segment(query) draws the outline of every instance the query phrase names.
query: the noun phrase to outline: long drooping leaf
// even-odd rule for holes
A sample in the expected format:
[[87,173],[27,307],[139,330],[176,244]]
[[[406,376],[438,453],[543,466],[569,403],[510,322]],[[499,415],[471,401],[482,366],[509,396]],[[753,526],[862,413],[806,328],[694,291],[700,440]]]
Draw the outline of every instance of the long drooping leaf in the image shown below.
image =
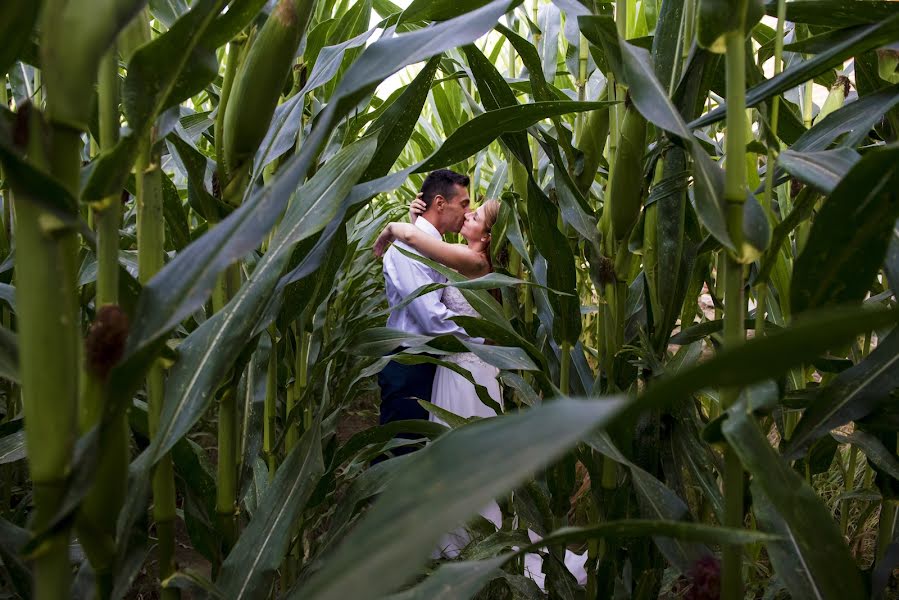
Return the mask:
[[804,315],[787,328],[763,337],[756,337],[743,344],[723,350],[713,359],[659,380],[657,384],[649,388],[626,412],[629,417],[653,407],[660,407],[704,388],[727,386],[742,386],[779,376],[795,366],[809,362],[827,349],[836,347],[854,338],[861,333],[893,325],[899,321],[899,311],[890,311],[840,308]]
[[290,250],[298,242],[320,231],[335,215],[342,200],[365,169],[375,149],[375,138],[366,138],[342,151],[298,191],[266,253],[247,282],[224,308],[206,321],[182,343],[179,349],[180,356],[166,383],[166,398],[159,427],[150,449],[153,463],[183,436],[204,412],[218,385],[241,351],[241,347],[253,330],[290,256]]
[[[469,45],[462,48],[476,81],[481,101],[488,111],[494,110],[504,107],[514,106],[518,104],[514,93],[505,80],[495,67],[480,51],[475,45]],[[505,133],[500,138],[512,153],[516,157],[526,166],[531,159],[526,133],[522,131]]]
[[[895,15],[895,8],[889,1],[873,0],[860,5],[852,0],[804,0],[799,3],[787,3],[786,10],[786,20],[791,22],[834,27],[844,27],[848,25],[875,23]],[[777,2],[768,2],[766,6],[767,12],[772,15],[776,15]]]
[[385,600],[469,600],[493,578],[500,576],[499,568],[512,557],[511,553],[486,560],[477,560],[458,562],[450,562],[442,565],[422,582],[415,586],[402,592],[385,597]]
[[852,148],[858,145],[876,123],[887,112],[899,102],[899,83],[871,94],[863,96],[828,115],[799,137],[790,149],[797,152],[824,150],[842,134],[848,134],[840,145]]
[[[629,469],[633,483],[636,489],[641,510],[647,518],[665,521],[688,520],[689,510],[685,502],[655,477],[630,461],[618,449],[606,433],[598,433],[585,440],[592,448]],[[687,543],[678,538],[663,538],[654,536],[655,542],[670,563],[686,574],[698,559],[711,554],[710,550],[701,544]]]
[[724,422],[723,431],[727,440],[752,478],[751,487],[753,498],[762,509],[757,515],[769,532],[781,535],[786,540],[767,543],[775,569],[787,585],[794,598],[835,598],[864,597],[864,585],[859,571],[828,509],[814,491],[774,450],[752,417],[741,411],[733,411]]
[[894,223],[899,215],[899,148],[885,148],[868,152],[839,183],[816,217],[802,254],[797,258],[791,284],[791,307],[796,313],[833,304],[857,302],[863,298],[882,263],[889,243]]
[[414,588],[386,597],[390,600],[428,600],[432,598],[467,599],[483,587],[493,577],[497,575],[496,569],[515,557],[545,546],[575,543],[599,539],[618,540],[643,537],[655,537],[695,544],[749,544],[775,541],[777,536],[760,532],[679,521],[639,519],[608,522],[581,527],[565,527],[554,531],[536,542],[522,545],[517,551],[490,559],[445,563]]
[[[376,598],[393,591],[418,572],[441,535],[480,509],[496,496],[516,485],[529,473],[552,460],[588,431],[609,421],[622,409],[622,400],[610,398],[603,402],[555,401],[516,415],[487,419],[453,430],[417,454],[396,477],[352,532],[329,557],[321,569],[288,597],[315,600],[351,597],[361,599]],[[402,536],[394,535],[398,527],[407,533]]]
[[227,43],[258,15],[260,9],[266,4],[266,0],[234,0],[229,3],[227,12],[219,15],[210,25],[204,33],[201,45],[206,48],[215,49]]
[[30,600],[33,588],[32,575],[19,553],[29,540],[30,535],[28,531],[17,526],[4,519],[0,518],[0,556],[13,588],[25,600]]
[[324,470],[319,424],[318,420],[309,431],[305,432],[300,442],[291,452],[280,466],[264,497],[261,505],[222,565],[222,571],[216,582],[216,586],[224,597],[233,599],[254,598],[267,593],[290,544],[296,522]]
[[893,333],[879,343],[869,356],[856,365],[842,372],[827,385],[819,389],[794,430],[785,451],[787,457],[796,458],[799,452],[833,429],[851,421],[862,418],[889,400],[889,393],[899,385],[899,334]]
[[659,537],[691,543],[706,544],[749,544],[776,540],[777,536],[751,530],[714,526],[705,524],[663,519],[630,519],[626,520],[613,521],[582,527],[565,527],[552,532],[539,541],[519,550],[519,554],[541,546],[553,544],[564,544],[600,538],[620,539],[642,537]]
[[899,481],[899,461],[894,453],[888,450],[881,441],[874,436],[861,430],[856,430],[846,435],[835,433],[831,434],[834,439],[841,443],[847,443],[857,447],[865,454],[869,461],[875,465],[895,479]]
[[65,5],[64,9],[46,11],[42,18],[41,27],[43,35],[41,52],[43,57],[64,57],[63,60],[50,60],[41,65],[46,81],[52,81],[53,95],[67,100],[57,105],[53,116],[56,121],[86,131],[94,106],[93,87],[97,80],[99,64],[118,34],[145,5],[147,0],[73,0]]
[[15,383],[20,383],[19,378],[19,354],[17,338],[15,334],[4,328],[0,328],[0,377],[4,378]]
[[25,436],[25,432],[21,430],[0,438],[0,465],[15,462],[26,457]]
[[[444,21],[454,18],[482,7],[490,2],[486,0],[413,0],[403,12],[400,23],[404,23],[416,21]],[[513,4],[520,4],[519,1]]]
[[365,181],[386,175],[405,148],[414,129],[425,102],[439,64],[439,56],[434,56],[424,67],[406,89],[376,121],[372,124],[367,133],[377,132],[379,150],[361,179]]
[[489,144],[503,133],[524,130],[539,121],[550,117],[577,112],[596,110],[607,107],[609,103],[605,102],[550,101],[539,102],[496,109],[477,116],[460,127],[446,140],[436,152],[417,167],[416,172],[423,172],[453,164],[467,158]]
[[[889,18],[866,26],[853,27],[844,30],[845,36],[837,43],[833,43],[827,50],[816,55],[812,58],[789,68],[779,74],[748,90],[746,96],[746,107],[752,107],[796,86],[842,63],[847,59],[863,52],[891,42],[899,31],[899,15],[893,15]],[[694,130],[722,120],[726,114],[726,106],[721,106],[688,124],[689,129]]]
[[37,20],[41,5],[37,2],[13,2],[4,6],[4,10],[0,12],[0,38],[5,42],[0,49],[0,72],[6,73],[19,57],[30,37]]
[[855,150],[848,148],[838,148],[833,150],[814,152],[798,152],[788,149],[783,150],[778,156],[778,164],[795,178],[825,194],[831,194],[837,186],[851,169],[861,158]]

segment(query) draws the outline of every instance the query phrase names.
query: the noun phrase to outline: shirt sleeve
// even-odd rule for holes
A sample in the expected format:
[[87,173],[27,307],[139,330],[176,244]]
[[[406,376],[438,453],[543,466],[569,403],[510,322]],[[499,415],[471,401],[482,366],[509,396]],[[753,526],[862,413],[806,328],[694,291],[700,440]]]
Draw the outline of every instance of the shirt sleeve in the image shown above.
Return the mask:
[[[409,303],[405,308],[409,315],[419,326],[422,334],[434,336],[450,334],[468,342],[483,343],[484,339],[470,336],[463,328],[450,319],[459,315],[446,307],[441,300],[440,291],[438,290],[420,296]],[[385,274],[390,277],[401,297],[409,297],[422,286],[438,282],[432,269],[421,263],[403,256],[393,255],[389,261],[385,261]]]

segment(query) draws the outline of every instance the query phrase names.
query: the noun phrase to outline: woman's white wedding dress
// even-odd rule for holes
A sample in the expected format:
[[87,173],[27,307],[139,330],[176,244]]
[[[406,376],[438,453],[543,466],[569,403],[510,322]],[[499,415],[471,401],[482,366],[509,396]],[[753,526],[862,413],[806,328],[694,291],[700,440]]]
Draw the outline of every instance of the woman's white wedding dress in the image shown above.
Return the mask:
[[[433,382],[431,402],[440,408],[465,418],[474,416],[483,417],[497,416],[495,411],[483,403],[477,395],[474,387],[466,378],[447,368],[438,365]],[[502,407],[502,396],[497,378],[499,369],[483,361],[472,352],[454,354],[445,360],[459,365],[471,373],[473,379],[487,389],[491,398]],[[443,536],[438,553],[447,558],[455,558],[470,541],[469,535],[463,527]],[[445,287],[442,293],[442,301],[446,307],[457,314],[475,317],[479,315],[456,287]],[[525,554],[524,574],[531,578],[543,591],[545,575],[542,571],[543,559],[538,553]],[[566,549],[564,562],[579,584],[585,585],[587,577],[584,566],[588,555],[578,555]],[[497,502],[492,502],[479,513],[499,529],[502,525],[502,514]],[[529,529],[528,534],[533,543],[541,538]],[[447,424],[432,413],[429,420]]]
[[[463,417],[489,417],[496,416],[495,411],[484,404],[476,394],[474,386],[461,375],[447,368],[437,366],[432,388],[432,403],[443,409]],[[502,399],[497,379],[499,369],[483,361],[473,353],[467,352],[449,356],[445,360],[459,365],[470,372],[475,381],[486,388],[491,398],[502,406]],[[442,294],[442,301],[449,310],[460,315],[478,317],[479,315],[466,300],[459,289],[454,287],[445,287]],[[432,414],[429,420],[447,424]]]

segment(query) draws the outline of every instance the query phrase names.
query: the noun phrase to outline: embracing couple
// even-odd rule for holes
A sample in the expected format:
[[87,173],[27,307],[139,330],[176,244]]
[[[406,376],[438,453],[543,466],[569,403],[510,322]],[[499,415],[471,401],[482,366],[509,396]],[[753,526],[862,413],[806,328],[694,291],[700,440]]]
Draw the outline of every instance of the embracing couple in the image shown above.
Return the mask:
[[[470,210],[469,177],[447,170],[438,170],[429,174],[423,183],[421,192],[410,208],[410,223],[393,222],[387,225],[375,243],[374,253],[382,258],[388,304],[391,310],[386,326],[412,334],[431,336],[450,334],[468,342],[483,343],[483,339],[469,336],[464,329],[451,320],[455,315],[478,316],[457,288],[448,287],[425,294],[402,306],[403,301],[423,286],[448,280],[432,268],[398,251],[397,247],[423,256],[448,267],[469,278],[477,278],[491,272],[490,249],[491,231],[500,209],[497,200],[488,200],[475,211]],[[380,424],[409,419],[429,419],[429,414],[416,400],[421,399],[463,417],[494,416],[495,412],[480,401],[471,383],[452,370],[429,363],[408,365],[392,361],[378,374],[381,393]],[[502,400],[497,380],[498,370],[469,352],[446,358],[468,370],[477,382],[487,388],[492,398],[501,405]],[[444,242],[441,237],[448,232],[459,233],[467,243],[463,245]]]
[[[375,242],[374,253],[382,258],[388,304],[391,310],[386,326],[411,334],[433,336],[449,334],[471,343],[485,343],[482,338],[473,337],[451,319],[456,316],[479,316],[459,290],[449,286],[420,296],[404,305],[404,301],[423,286],[448,280],[435,270],[401,252],[397,247],[445,265],[471,280],[491,273],[491,231],[496,221],[500,206],[498,200],[488,200],[472,212],[468,177],[449,170],[436,170],[426,177],[420,193],[410,206],[410,223],[393,222],[387,225]],[[441,419],[428,413],[418,402],[420,398],[463,418],[496,416],[494,410],[482,403],[470,381],[450,369],[428,363],[411,365],[390,361],[378,376],[381,393],[380,424],[411,419],[428,419],[443,423]],[[470,373],[475,382],[485,387],[493,400],[502,407],[502,398],[497,377],[500,371],[469,351],[443,358],[459,365]],[[469,540],[463,529],[446,535],[441,542],[442,555],[455,558]],[[587,557],[565,552],[565,564],[581,585],[587,581],[584,566]],[[526,554],[525,571],[543,589],[542,558],[536,554]],[[493,502],[480,513],[500,530],[503,516],[498,505]],[[448,232],[459,233],[466,244],[450,244],[441,239]],[[528,531],[533,542],[538,539],[537,533]],[[407,448],[397,448],[394,452],[401,455]]]

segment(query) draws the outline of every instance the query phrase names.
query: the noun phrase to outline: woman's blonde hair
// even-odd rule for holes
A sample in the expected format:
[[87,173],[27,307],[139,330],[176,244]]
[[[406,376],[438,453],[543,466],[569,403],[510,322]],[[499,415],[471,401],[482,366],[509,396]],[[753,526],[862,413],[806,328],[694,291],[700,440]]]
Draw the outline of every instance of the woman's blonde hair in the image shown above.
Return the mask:
[[482,206],[483,207],[484,223],[486,230],[490,232],[498,217],[500,207],[500,203],[495,199],[489,199],[484,202]]

